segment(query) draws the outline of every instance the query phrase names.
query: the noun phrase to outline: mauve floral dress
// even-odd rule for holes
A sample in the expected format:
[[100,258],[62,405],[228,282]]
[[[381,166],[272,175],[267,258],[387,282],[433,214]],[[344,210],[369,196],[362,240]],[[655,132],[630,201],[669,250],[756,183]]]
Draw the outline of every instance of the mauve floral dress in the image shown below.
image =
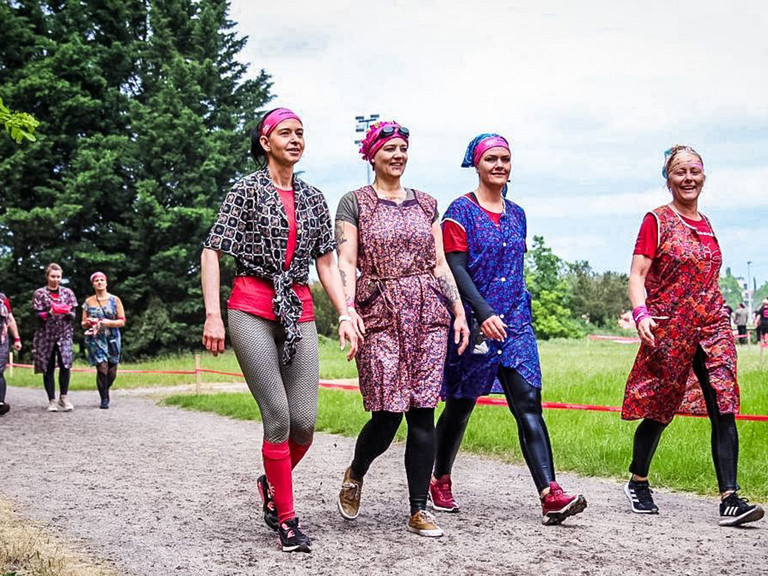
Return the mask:
[[437,201],[427,194],[414,190],[414,198],[399,204],[378,198],[372,187],[367,186],[354,192],[359,208],[358,233],[358,268],[361,272],[356,285],[356,308],[365,323],[366,335],[356,358],[364,407],[367,411],[407,412],[411,408],[434,408],[438,403],[451,318],[444,298],[433,272],[436,262],[436,249],[431,226],[437,215]]

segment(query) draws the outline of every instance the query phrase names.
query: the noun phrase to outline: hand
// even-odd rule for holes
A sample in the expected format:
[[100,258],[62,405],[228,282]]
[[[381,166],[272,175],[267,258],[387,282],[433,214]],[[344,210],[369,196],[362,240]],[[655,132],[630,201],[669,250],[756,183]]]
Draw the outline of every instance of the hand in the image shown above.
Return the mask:
[[347,340],[349,342],[350,348],[347,354],[347,360],[350,361],[355,357],[358,351],[360,340],[356,332],[356,328],[351,321],[343,320],[345,321],[340,322],[338,331],[340,347],[343,351]]
[[349,314],[352,318],[355,330],[358,336],[358,340],[362,340],[365,334],[365,327],[362,318],[355,309],[350,307],[349,310]]
[[508,336],[505,329],[507,326],[498,315],[493,315],[484,321],[480,327],[483,334],[486,338],[498,341],[502,341]]
[[202,340],[203,346],[215,356],[225,351],[225,330],[221,316],[212,316],[206,318]]
[[13,347],[14,351],[18,352],[19,351],[22,349],[22,344],[20,340],[15,340],[13,344]]
[[458,354],[461,355],[467,347],[469,343],[470,332],[466,320],[466,316],[462,314],[461,316],[457,316],[454,321],[454,343],[459,345],[458,350]]
[[657,327],[657,324],[651,317],[647,316],[642,318],[637,325],[637,331],[640,338],[643,343],[651,347],[655,347],[655,338],[652,330]]

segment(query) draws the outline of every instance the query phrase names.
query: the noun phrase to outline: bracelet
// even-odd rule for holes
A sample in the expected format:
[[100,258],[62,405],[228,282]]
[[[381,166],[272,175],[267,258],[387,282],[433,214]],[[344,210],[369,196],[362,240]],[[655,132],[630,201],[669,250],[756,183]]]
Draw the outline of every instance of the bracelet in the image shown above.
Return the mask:
[[352,322],[352,318],[350,315],[344,314],[342,315],[340,315],[338,319],[339,324],[340,324],[345,321],[349,321],[350,323]]
[[647,317],[650,317],[650,313],[645,305],[641,305],[633,309],[632,314],[633,319],[635,324],[639,324],[641,320]]
[[14,342],[21,342],[21,338],[19,337],[15,337],[14,340]]

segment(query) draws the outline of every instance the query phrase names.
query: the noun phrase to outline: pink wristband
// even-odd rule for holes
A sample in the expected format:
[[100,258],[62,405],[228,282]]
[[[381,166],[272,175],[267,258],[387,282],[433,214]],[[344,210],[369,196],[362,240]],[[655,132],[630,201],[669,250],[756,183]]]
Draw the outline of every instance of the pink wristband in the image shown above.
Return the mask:
[[641,305],[633,309],[632,314],[633,319],[635,324],[639,324],[641,320],[647,317],[650,317],[650,313],[645,305]]

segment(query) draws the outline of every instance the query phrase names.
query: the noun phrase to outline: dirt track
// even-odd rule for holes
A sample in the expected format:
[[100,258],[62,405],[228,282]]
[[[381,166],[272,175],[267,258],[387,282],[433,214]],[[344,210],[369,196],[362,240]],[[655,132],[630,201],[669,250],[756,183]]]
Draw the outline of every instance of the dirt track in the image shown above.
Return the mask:
[[716,501],[687,495],[656,492],[662,515],[649,517],[630,514],[620,483],[561,475],[561,483],[571,491],[583,491],[590,504],[583,514],[556,528],[539,524],[539,507],[526,469],[460,454],[453,478],[464,510],[459,515],[439,515],[446,537],[432,541],[405,532],[407,493],[402,461],[403,445],[396,445],[376,463],[366,479],[361,516],[353,523],[345,522],[336,511],[335,498],[343,472],[351,456],[354,440],[318,433],[313,447],[296,472],[296,509],[314,545],[311,555],[282,553],[277,547],[276,536],[262,523],[255,479],[260,470],[260,424],[158,406],[152,398],[117,392],[110,411],[97,410],[97,393],[72,393],[76,409],[71,413],[46,413],[44,391],[10,388],[8,398],[14,410],[0,420],[0,491],[23,515],[42,522],[79,543],[91,554],[110,560],[123,574],[140,576],[274,574],[296,575],[403,574],[668,575],[768,575],[768,524],[765,520],[745,529],[719,528]]

